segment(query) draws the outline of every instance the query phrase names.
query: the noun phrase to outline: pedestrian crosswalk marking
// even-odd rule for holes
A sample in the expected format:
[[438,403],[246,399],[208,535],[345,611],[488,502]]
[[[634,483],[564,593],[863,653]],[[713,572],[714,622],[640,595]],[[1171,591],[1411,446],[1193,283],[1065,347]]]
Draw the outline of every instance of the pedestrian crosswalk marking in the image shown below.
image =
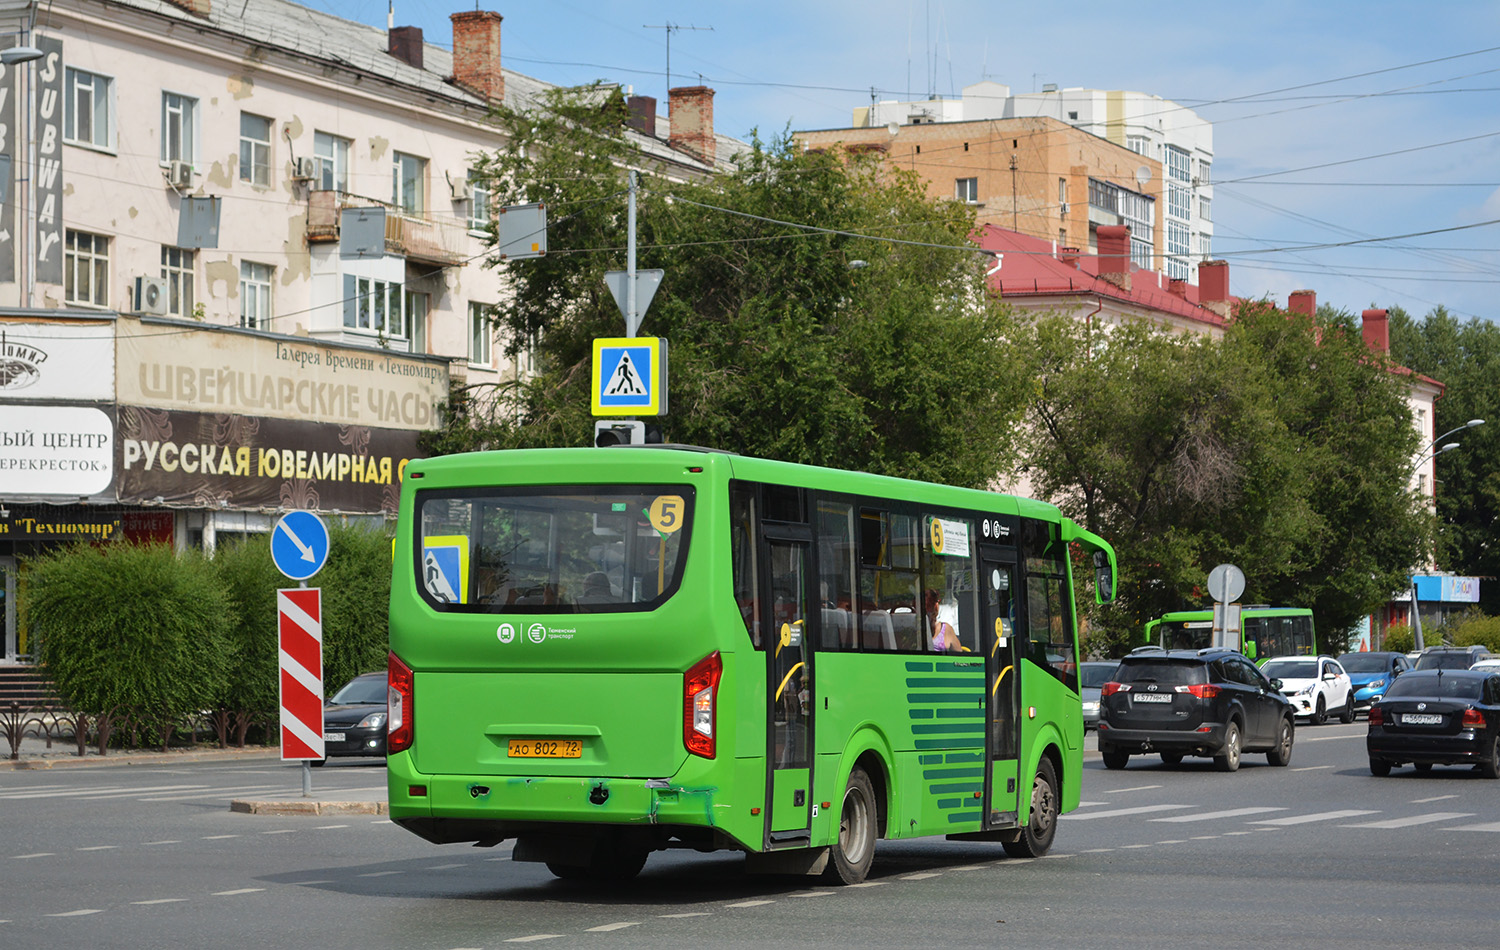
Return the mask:
[[1283,807],[1262,806],[1260,807],[1248,807],[1209,812],[1149,819],[1154,822],[1189,822],[1222,819],[1287,810]]
[[1130,815],[1178,809],[1190,808],[1190,805],[1170,804],[1159,804],[1161,805],[1140,806],[1079,814],[1075,812],[1061,816],[1076,821],[1089,820],[1101,818],[1126,816]]

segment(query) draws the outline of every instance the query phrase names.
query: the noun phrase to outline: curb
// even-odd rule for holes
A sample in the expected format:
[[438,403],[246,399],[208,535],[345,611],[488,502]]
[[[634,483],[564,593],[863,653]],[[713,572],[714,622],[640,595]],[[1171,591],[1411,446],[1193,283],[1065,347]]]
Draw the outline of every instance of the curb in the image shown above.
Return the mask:
[[389,802],[343,802],[304,800],[282,801],[259,801],[231,800],[230,812],[260,815],[291,816],[371,815],[389,814]]
[[223,759],[243,759],[280,758],[279,750],[273,749],[221,749],[169,752],[165,753],[123,752],[107,755],[90,754],[82,757],[69,753],[56,753],[13,759],[0,759],[0,770],[24,770],[119,765],[155,765]]

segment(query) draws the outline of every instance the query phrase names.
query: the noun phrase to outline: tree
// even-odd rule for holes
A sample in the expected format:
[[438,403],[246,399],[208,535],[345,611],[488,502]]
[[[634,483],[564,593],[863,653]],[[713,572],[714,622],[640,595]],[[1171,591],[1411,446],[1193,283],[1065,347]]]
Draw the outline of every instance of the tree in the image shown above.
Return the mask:
[[1169,610],[1202,606],[1206,573],[1217,563],[1236,563],[1249,578],[1246,601],[1310,607],[1328,644],[1402,583],[1423,538],[1421,513],[1404,486],[1413,437],[1398,379],[1368,353],[1348,321],[1327,317],[1314,322],[1260,303],[1243,304],[1221,340],[1169,332],[1139,321],[1102,331],[1063,316],[1039,320],[1017,335],[1017,363],[1031,367],[1036,377],[1029,408],[1036,434],[1024,454],[1025,470],[1040,493],[1114,544],[1121,558],[1121,602],[1099,616],[1111,642],[1124,647],[1148,619]]
[[[1494,384],[1500,377],[1500,325],[1478,318],[1461,322],[1439,306],[1418,322],[1399,308],[1390,309],[1391,355],[1396,362],[1445,384],[1445,391],[1434,407],[1433,436],[1439,436],[1476,418],[1486,420],[1485,424],[1451,436],[1463,449],[1443,454],[1437,464],[1436,500],[1439,524],[1437,563],[1461,575],[1500,578],[1500,388]],[[1488,613],[1500,613],[1500,585],[1488,580],[1480,587],[1481,605]]]
[[[666,272],[642,330],[670,340],[671,414],[662,421],[668,439],[762,456],[972,486],[985,486],[1008,462],[1022,372],[1004,361],[1005,314],[980,294],[983,261],[968,240],[974,220],[966,205],[929,200],[917,179],[858,156],[802,152],[784,138],[767,145],[755,140],[734,170],[703,181],[674,182],[642,169],[638,266]],[[588,390],[592,339],[623,335],[620,315],[602,280],[605,270],[622,269],[625,240],[623,166],[645,164],[622,139],[625,110],[617,92],[593,89],[557,93],[540,109],[500,114],[514,147],[480,162],[500,203],[543,200],[551,213],[546,258],[505,265],[515,292],[493,312],[513,354],[530,349],[537,375],[490,392],[461,392],[447,427],[427,445],[436,453],[486,447],[589,444],[593,431]],[[816,231],[777,222],[816,224]]]

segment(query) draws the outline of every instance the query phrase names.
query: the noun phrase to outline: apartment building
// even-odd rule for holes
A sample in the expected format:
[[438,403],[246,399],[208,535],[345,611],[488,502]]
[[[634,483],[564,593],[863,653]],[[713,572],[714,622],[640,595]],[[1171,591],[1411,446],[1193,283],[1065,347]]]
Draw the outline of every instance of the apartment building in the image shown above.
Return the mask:
[[1187,109],[1160,97],[1134,92],[1044,87],[1040,94],[1013,94],[1007,85],[986,81],[965,87],[961,98],[877,102],[853,110],[852,129],[801,131],[795,136],[812,149],[839,143],[854,149],[879,151],[889,162],[916,172],[929,182],[929,194],[974,204],[980,225],[991,225],[1097,254],[1097,227],[1126,225],[1131,229],[1130,254],[1135,265],[1177,279],[1193,279],[1197,262],[1210,256],[1212,243],[1212,126]]
[[[57,543],[86,538],[152,539],[211,550],[224,537],[267,531],[285,509],[316,509],[336,517],[383,518],[393,515],[404,463],[420,454],[420,432],[436,427],[451,386],[500,382],[528,371],[524,346],[513,359],[487,317],[506,292],[507,273],[546,248],[539,208],[500,264],[485,258],[496,215],[490,184],[472,172],[477,154],[507,148],[491,109],[535,105],[549,84],[501,66],[501,15],[477,9],[452,13],[452,50],[427,42],[416,27],[371,28],[283,0],[0,0],[0,576],[6,596],[3,663],[28,654],[14,617],[17,560]],[[711,88],[670,89],[671,121],[657,115],[655,99],[635,96],[627,136],[643,167],[681,181],[729,169],[741,143],[714,133]]]

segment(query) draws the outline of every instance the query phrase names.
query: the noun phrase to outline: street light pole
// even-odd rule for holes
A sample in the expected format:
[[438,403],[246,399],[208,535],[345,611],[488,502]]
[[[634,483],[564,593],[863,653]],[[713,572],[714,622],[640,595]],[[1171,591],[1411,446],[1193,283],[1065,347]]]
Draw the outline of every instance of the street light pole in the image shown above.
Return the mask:
[[[1408,482],[1425,463],[1441,454],[1460,448],[1460,443],[1448,443],[1436,448],[1441,440],[1458,432],[1484,424],[1484,419],[1471,419],[1466,423],[1439,436],[1430,443],[1423,455],[1413,467],[1408,477]],[[1411,615],[1415,649],[1421,652],[1425,647],[1420,615],[1417,583],[1414,575],[1411,585]]]

